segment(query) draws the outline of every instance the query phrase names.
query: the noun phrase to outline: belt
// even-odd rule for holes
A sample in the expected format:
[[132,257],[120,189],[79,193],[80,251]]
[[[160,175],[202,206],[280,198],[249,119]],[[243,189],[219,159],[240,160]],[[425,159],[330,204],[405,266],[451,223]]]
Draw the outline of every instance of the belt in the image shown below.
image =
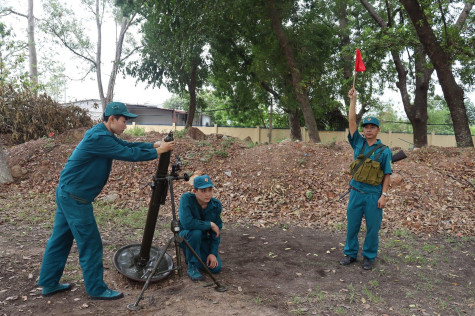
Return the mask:
[[355,188],[350,185],[346,192],[340,196],[339,200],[343,199],[351,190],[355,190],[356,191],[363,194],[367,194],[366,193],[360,190]]
[[360,193],[365,194],[367,193],[363,191],[355,188],[350,185],[349,188],[349,190],[354,190]]

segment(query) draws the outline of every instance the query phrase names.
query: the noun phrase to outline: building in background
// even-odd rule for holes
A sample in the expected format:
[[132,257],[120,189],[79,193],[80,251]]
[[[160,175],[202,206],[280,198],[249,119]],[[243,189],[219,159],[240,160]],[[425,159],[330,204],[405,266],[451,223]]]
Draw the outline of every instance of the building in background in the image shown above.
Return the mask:
[[[176,126],[184,126],[187,119],[187,112],[182,110],[167,109],[156,106],[150,106],[135,104],[126,104],[128,109],[132,113],[137,114],[138,118],[127,120],[128,124],[132,124],[134,122],[139,125],[164,125],[171,126],[174,122]],[[100,100],[96,99],[91,99],[87,100],[82,100],[68,103],[63,105],[73,104],[89,111],[91,118],[96,121],[102,119],[102,109]],[[211,118],[208,114],[196,113],[192,126],[211,126]]]

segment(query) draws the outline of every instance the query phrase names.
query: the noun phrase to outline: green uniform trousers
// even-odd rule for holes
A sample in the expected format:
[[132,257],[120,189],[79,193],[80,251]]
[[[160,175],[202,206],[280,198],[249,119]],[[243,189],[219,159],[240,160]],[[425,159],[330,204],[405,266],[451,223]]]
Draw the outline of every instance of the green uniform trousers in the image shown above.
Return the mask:
[[366,194],[356,190],[351,190],[347,210],[347,235],[344,250],[344,254],[351,257],[356,258],[359,250],[358,234],[360,230],[362,220],[364,215],[366,222],[366,227],[367,229],[362,252],[363,256],[373,261],[377,255],[379,243],[379,232],[382,221],[382,209],[377,207],[377,203],[380,196],[379,194]]
[[92,203],[85,201],[81,201],[64,191],[58,186],[56,193],[56,198],[57,208],[55,221],[51,237],[48,241],[43,258],[43,262],[41,267],[38,285],[48,287],[57,285],[63,273],[64,268],[74,240],[76,240],[79,254],[79,260],[83,275],[87,294],[94,296],[100,295],[108,288],[103,280],[103,249],[100,234],[94,217]]
[[[203,262],[206,264],[208,255],[211,253],[211,240],[209,236],[207,231],[197,230],[183,230],[179,232],[180,236],[187,240],[187,241]],[[196,267],[201,269],[201,265],[188,248],[184,243],[181,243],[181,247],[185,250],[185,260],[187,264],[191,263],[196,265]],[[222,263],[218,253],[216,257],[219,265],[212,269],[208,268],[212,273],[218,273],[221,271]]]

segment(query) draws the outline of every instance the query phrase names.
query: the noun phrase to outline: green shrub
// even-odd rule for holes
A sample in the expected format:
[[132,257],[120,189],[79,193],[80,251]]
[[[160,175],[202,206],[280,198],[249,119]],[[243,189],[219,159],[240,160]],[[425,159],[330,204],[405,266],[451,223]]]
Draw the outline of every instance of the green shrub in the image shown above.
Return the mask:
[[127,128],[124,132],[125,134],[133,136],[144,136],[145,134],[145,128],[140,127],[136,126],[135,126],[131,128]]

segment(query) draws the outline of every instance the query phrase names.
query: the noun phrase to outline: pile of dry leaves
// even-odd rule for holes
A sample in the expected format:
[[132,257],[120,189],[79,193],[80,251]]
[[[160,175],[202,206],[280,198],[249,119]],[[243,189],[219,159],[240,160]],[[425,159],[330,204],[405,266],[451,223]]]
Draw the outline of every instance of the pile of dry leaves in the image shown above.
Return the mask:
[[[178,138],[172,163],[176,163],[178,157],[187,173],[208,173],[217,187],[216,195],[223,203],[225,221],[252,223],[257,226],[280,225],[295,225],[322,228],[341,229],[345,224],[347,197],[339,198],[347,190],[350,177],[347,169],[353,158],[353,154],[348,142],[326,145],[284,141],[279,144],[252,146],[248,143],[221,135],[211,135],[200,141],[186,137]],[[408,158],[393,164],[393,174],[389,201],[384,213],[382,230],[389,231],[403,229],[422,234],[446,233],[452,235],[475,235],[474,213],[475,197],[475,149],[469,149],[430,147],[416,151],[406,151]],[[8,165],[16,171],[15,183],[1,186],[2,194],[48,193],[53,196],[60,172],[75,146],[81,140],[85,128],[66,132],[53,139],[39,139],[6,149]],[[115,196],[117,207],[139,208],[148,206],[150,190],[144,187],[151,179],[156,170],[157,161],[135,163],[115,161],[111,176],[99,199]],[[142,137],[123,136],[128,141],[154,141],[164,136],[157,133],[150,133]],[[175,184],[175,196],[191,189],[191,185],[178,180]],[[167,212],[166,205],[162,211]]]

